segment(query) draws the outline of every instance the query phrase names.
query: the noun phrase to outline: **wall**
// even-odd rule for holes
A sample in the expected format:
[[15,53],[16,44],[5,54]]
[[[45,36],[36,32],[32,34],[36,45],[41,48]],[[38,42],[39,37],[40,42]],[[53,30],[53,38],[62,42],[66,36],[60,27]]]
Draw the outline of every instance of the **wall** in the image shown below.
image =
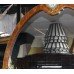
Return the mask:
[[[0,18],[0,32],[2,32],[7,33],[11,35],[16,25],[16,12],[15,14],[11,14],[11,15],[6,14],[1,20]],[[1,15],[1,14],[0,13],[0,15]]]

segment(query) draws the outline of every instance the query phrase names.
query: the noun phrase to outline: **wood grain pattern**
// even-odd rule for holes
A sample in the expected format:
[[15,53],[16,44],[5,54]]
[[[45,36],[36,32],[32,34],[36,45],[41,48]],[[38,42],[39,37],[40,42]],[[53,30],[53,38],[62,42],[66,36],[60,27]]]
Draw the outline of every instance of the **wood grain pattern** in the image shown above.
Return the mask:
[[0,38],[0,44],[7,44],[10,38],[11,37],[4,37]]
[[50,15],[52,15],[52,16],[57,14],[64,8],[69,8],[74,9],[74,4],[61,4],[57,5],[55,9],[52,9],[46,5],[42,4],[40,5],[38,5],[33,8],[27,13],[26,14],[20,21],[17,25],[13,32],[11,37],[10,38],[9,42],[8,42],[6,50],[4,55],[3,64],[3,68],[6,69],[8,68],[8,61],[10,56],[11,56],[14,45],[17,38],[22,29],[25,25],[26,22],[33,16],[37,13],[41,11],[43,11]]

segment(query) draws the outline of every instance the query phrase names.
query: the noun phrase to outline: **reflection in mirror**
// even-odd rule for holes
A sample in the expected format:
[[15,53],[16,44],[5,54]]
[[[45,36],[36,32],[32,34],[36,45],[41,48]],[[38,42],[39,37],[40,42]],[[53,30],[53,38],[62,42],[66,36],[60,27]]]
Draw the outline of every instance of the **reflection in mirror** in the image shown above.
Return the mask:
[[[70,9],[66,8],[66,9],[63,10],[65,11],[61,11],[61,13],[57,15],[53,16],[49,15],[46,13],[42,11],[33,16],[25,25],[27,26],[24,26],[15,43],[12,54],[11,58],[14,65],[14,68],[26,68],[23,66],[25,66],[24,64],[26,63],[27,66],[27,62],[26,61],[25,63],[19,59],[23,59],[24,57],[25,62],[26,60],[27,59],[29,63],[30,62],[34,63],[30,58],[26,58],[27,57],[29,56],[33,59],[31,56],[36,55],[44,53],[44,39],[46,35],[46,33],[47,33],[49,29],[48,29],[51,24],[55,22],[57,23],[61,23],[63,28],[65,32],[65,37],[62,38],[66,38],[69,40],[65,42],[67,43],[66,46],[68,43],[68,51],[64,51],[69,53],[69,50],[71,46],[74,36],[74,32],[73,30],[74,26],[70,24],[74,24],[74,11]],[[17,64],[20,63],[20,60],[22,63],[21,65]],[[56,28],[54,27],[55,29],[60,27],[58,25]],[[33,58],[35,58],[34,62],[35,61],[37,57],[36,56]],[[38,63],[37,66],[36,64],[34,68],[37,68]],[[60,37],[61,38],[60,36],[58,42],[59,41],[61,40]],[[62,39],[63,42],[65,40],[63,39]],[[60,42],[61,47],[63,47],[61,44]],[[61,28],[57,30],[63,29]],[[58,44],[57,42],[57,46],[58,48]],[[43,61],[45,58],[44,56]],[[52,36],[51,39],[53,38]],[[57,38],[56,36],[55,39]],[[53,41],[52,39],[51,41]],[[57,41],[56,39],[55,41]],[[59,66],[58,64],[57,66]],[[71,19],[73,20],[70,20]]]

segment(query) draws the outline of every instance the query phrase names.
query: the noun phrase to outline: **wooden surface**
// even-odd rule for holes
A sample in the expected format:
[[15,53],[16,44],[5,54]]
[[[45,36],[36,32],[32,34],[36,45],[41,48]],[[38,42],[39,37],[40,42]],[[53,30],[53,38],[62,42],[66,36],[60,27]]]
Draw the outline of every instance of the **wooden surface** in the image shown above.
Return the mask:
[[10,38],[11,37],[4,37],[0,38],[0,44],[7,44]]
[[9,42],[8,42],[6,50],[4,55],[3,64],[3,68],[6,69],[8,68],[8,61],[10,56],[11,56],[14,45],[17,38],[22,29],[25,25],[28,20],[32,18],[31,17],[35,15],[37,13],[41,11],[43,11],[50,15],[52,15],[52,16],[57,14],[64,8],[69,8],[74,9],[74,4],[64,4],[56,5],[58,6],[54,9],[52,9],[46,5],[41,5],[43,4],[39,5],[38,5],[33,8],[27,13],[26,14],[20,21],[17,25],[14,31],[13,32],[11,37],[10,38]]
[[44,54],[46,53],[43,53],[39,54],[35,54],[27,56],[22,58],[18,58],[14,59],[14,64],[15,68],[20,69],[37,69],[38,68],[39,70],[40,66],[63,66],[60,68],[69,69],[74,69],[74,55],[66,54],[52,54],[54,53],[50,54],[49,53],[47,54],[48,53]]

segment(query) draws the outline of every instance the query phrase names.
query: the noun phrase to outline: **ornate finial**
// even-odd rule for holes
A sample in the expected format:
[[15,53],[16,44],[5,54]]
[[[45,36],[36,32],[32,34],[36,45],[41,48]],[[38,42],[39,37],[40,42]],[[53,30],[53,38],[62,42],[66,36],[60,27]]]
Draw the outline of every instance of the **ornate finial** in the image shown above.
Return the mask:
[[56,4],[47,4],[47,6],[53,9],[58,5]]

